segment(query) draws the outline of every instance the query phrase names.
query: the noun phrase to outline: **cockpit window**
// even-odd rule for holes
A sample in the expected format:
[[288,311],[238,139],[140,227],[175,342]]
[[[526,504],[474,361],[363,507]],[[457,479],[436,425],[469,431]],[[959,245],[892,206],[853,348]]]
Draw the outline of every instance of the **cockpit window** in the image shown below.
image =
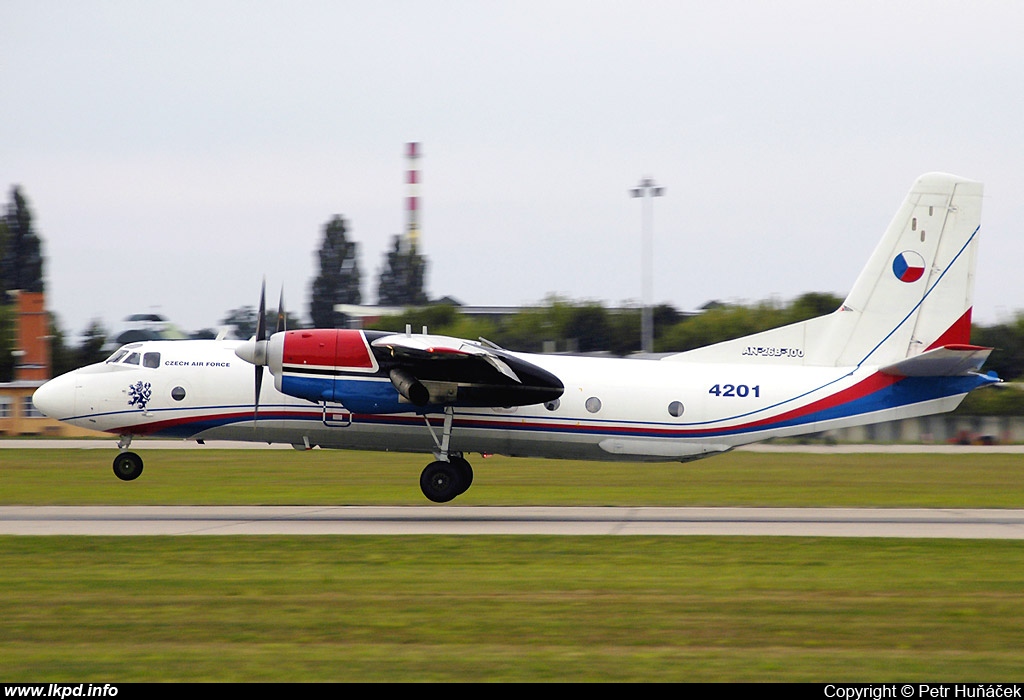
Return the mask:
[[161,353],[157,352],[142,352],[133,350],[133,348],[138,348],[142,345],[138,343],[133,343],[120,348],[111,355],[105,362],[108,364],[118,364],[139,366],[141,361],[141,365],[148,368],[159,368],[161,360]]
[[106,361],[106,363],[117,363],[127,355],[128,351],[122,348],[114,352]]

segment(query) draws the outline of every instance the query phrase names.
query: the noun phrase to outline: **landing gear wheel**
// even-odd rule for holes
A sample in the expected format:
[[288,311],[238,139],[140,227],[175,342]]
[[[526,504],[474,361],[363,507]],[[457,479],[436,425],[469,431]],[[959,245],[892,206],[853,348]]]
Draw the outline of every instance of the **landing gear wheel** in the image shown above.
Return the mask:
[[423,470],[420,480],[421,491],[430,500],[437,503],[447,502],[464,492],[462,474],[462,469],[452,463],[443,461],[436,461],[431,463]]
[[467,460],[461,457],[450,457],[450,463],[459,470],[460,476],[462,483],[459,495],[466,492],[472,484],[474,475],[471,465]]
[[118,454],[113,461],[113,470],[115,475],[120,479],[126,481],[130,481],[139,477],[143,470],[143,461],[140,456],[133,452],[127,451]]

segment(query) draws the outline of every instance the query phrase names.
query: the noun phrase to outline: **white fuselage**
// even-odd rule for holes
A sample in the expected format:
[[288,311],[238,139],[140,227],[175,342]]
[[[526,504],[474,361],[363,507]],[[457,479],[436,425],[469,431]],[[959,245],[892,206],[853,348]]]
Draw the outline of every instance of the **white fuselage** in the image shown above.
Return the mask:
[[[962,397],[962,393],[893,397],[892,380],[867,367],[857,368],[698,363],[548,355],[520,355],[560,378],[566,390],[557,402],[509,408],[456,408],[450,448],[460,452],[600,460],[687,461],[769,438],[950,410]],[[425,415],[411,407],[408,413],[353,414],[340,405],[320,405],[277,392],[272,381],[263,381],[257,417],[254,422],[254,372],[258,370],[234,354],[241,341],[148,341],[130,346],[137,363],[107,362],[76,370],[50,381],[36,393],[35,403],[45,414],[73,424],[124,436],[286,443],[301,447],[385,450],[427,453],[436,451],[443,414],[439,406]],[[390,383],[386,377],[367,377],[365,381]]]

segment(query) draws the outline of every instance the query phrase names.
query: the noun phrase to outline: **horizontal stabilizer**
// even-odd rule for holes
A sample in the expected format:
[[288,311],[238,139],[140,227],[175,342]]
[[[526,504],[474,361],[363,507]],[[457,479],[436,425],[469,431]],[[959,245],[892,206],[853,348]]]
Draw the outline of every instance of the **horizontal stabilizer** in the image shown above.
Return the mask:
[[919,355],[882,367],[880,371],[884,374],[895,376],[919,377],[961,376],[977,372],[990,354],[993,348],[970,345],[948,345],[927,351]]

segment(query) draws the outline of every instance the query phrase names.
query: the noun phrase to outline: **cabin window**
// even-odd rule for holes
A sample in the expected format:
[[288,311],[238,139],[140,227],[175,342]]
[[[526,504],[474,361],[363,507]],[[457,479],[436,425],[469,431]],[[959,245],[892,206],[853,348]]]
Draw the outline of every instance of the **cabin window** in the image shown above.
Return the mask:
[[160,353],[156,352],[149,352],[144,354],[143,359],[143,366],[150,368],[158,368],[160,365]]
[[180,386],[172,388],[171,395],[172,399],[176,401],[181,401],[186,397],[186,392],[184,388]]
[[554,399],[556,400],[546,402],[544,405],[545,408],[550,411],[555,411],[559,408],[560,404],[560,399]]
[[596,413],[600,411],[602,407],[602,403],[600,399],[596,397],[591,397],[586,400],[585,405],[587,411],[591,413]]
[[915,217],[913,218],[912,219],[912,230],[915,231],[917,230],[917,218]]
[[684,405],[679,401],[672,401],[668,406],[668,411],[671,416],[675,417],[679,417],[683,414],[684,410]]

